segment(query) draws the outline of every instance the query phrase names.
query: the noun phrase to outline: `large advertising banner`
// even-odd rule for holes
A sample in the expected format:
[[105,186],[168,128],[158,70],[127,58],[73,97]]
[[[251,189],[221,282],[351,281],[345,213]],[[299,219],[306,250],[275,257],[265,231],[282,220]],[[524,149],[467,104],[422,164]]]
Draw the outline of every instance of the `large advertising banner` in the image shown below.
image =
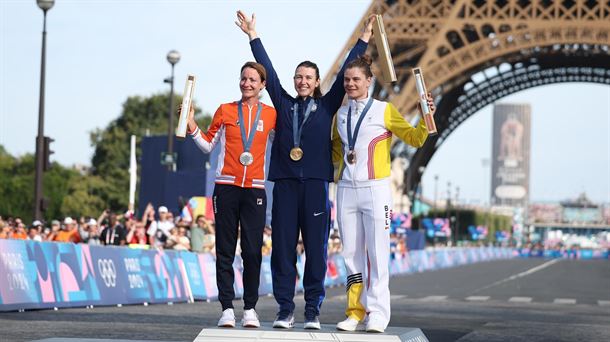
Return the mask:
[[493,138],[491,190],[491,203],[494,205],[526,208],[529,197],[529,187],[530,153],[531,109],[529,104],[498,104],[494,106],[493,127]]

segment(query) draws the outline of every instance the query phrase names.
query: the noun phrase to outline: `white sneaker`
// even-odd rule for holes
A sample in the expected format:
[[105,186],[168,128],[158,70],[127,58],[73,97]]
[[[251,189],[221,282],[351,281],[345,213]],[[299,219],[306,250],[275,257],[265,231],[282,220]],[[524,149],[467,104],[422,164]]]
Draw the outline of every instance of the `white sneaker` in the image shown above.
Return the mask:
[[370,318],[369,316],[369,320],[366,326],[366,332],[381,333],[383,333],[385,329],[385,324],[380,319]]
[[365,330],[364,326],[361,322],[354,318],[350,317],[349,317],[342,321],[338,323],[337,322],[336,328],[337,330],[344,331],[354,331],[358,330],[361,331]]
[[228,308],[222,312],[222,315],[218,322],[218,327],[231,327],[231,328],[235,327],[235,316],[234,311],[232,308]]
[[304,323],[304,329],[321,330],[321,325],[319,320],[317,316],[312,316],[314,317],[306,318],[306,319]]
[[293,313],[283,314],[285,313],[281,314],[278,314],[275,321],[273,323],[273,328],[275,328],[290,329],[294,327],[294,317]]
[[260,326],[260,322],[257,314],[255,310],[254,309],[244,310],[242,321],[242,325],[243,327],[254,328],[259,328]]

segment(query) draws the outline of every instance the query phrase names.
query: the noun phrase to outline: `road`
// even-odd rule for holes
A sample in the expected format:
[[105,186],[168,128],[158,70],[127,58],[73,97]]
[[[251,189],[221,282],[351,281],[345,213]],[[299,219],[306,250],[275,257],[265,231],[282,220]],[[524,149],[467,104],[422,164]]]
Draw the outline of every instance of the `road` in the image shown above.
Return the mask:
[[[570,260],[516,259],[494,261],[398,277],[391,279],[392,305],[391,326],[420,327],[431,341],[610,341],[610,260]],[[27,341],[57,338],[130,340],[192,341],[203,327],[216,325],[221,306],[215,301],[164,305],[82,308],[0,313],[0,341]],[[333,324],[344,318],[345,287],[328,289],[320,320],[326,324]],[[271,322],[276,312],[276,304],[272,297],[260,298],[257,309],[262,320]],[[297,295],[297,323],[302,322],[304,304],[301,295]],[[242,305],[236,301],[236,313],[241,314]]]

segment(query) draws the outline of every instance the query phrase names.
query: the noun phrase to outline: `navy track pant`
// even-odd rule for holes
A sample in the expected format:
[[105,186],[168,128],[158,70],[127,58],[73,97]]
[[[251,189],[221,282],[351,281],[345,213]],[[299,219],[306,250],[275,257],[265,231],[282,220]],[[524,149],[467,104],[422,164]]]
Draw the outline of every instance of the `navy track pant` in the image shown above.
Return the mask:
[[305,264],[303,282],[306,305],[305,312],[311,314],[319,315],[319,311],[325,295],[324,282],[326,273],[327,247],[330,224],[330,207],[328,197],[328,182],[323,180],[311,179],[302,180],[292,179],[275,180],[273,192],[272,223],[272,246],[271,265],[274,297],[279,305],[279,312],[294,312],[295,305],[293,301],[297,276],[296,262],[297,258],[296,249],[300,231],[302,236],[305,252]]

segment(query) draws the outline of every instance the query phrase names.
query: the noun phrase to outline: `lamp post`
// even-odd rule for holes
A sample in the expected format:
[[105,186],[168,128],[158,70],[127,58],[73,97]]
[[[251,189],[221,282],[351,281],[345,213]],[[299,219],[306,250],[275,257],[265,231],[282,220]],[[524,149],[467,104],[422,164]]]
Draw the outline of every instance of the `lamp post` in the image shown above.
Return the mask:
[[173,125],[174,109],[174,68],[175,64],[179,62],[181,56],[179,52],[175,50],[170,50],[167,55],[167,60],[171,65],[171,77],[164,80],[164,82],[169,83],[171,88],[170,93],[169,109],[168,136],[168,141],[167,154],[166,156],[168,164],[168,170],[170,171],[174,170],[175,165],[175,161],[173,157],[174,123]]
[[35,192],[34,215],[34,219],[39,220],[43,218],[41,214],[42,208],[43,185],[44,159],[43,153],[44,145],[44,125],[45,81],[46,59],[46,17],[47,11],[53,7],[55,0],[37,0],[38,7],[43,10],[43,24],[42,41],[41,64],[40,82],[39,103],[38,133],[36,139],[36,158],[35,181]]

